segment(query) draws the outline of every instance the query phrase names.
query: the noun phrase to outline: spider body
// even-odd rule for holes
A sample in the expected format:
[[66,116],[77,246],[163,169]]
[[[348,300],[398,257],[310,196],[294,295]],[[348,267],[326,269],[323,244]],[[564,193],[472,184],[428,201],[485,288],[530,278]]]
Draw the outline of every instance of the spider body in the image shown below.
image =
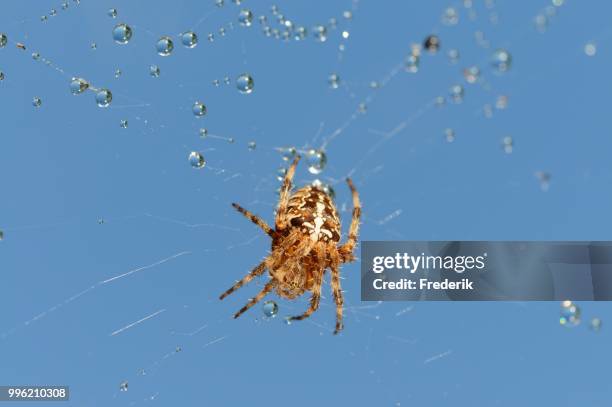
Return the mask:
[[340,286],[339,268],[340,264],[354,260],[353,250],[356,246],[361,208],[358,194],[351,181],[346,179],[352,192],[354,209],[347,242],[340,245],[341,227],[336,208],[330,196],[322,190],[313,186],[304,187],[291,194],[291,184],[299,158],[299,155],[293,162],[286,174],[281,191],[275,222],[275,229],[270,228],[263,220],[236,204],[232,204],[235,208],[260,227],[272,238],[271,253],[246,276],[223,294],[221,300],[256,277],[268,270],[271,278],[257,296],[253,298],[233,316],[237,318],[273,290],[281,297],[292,300],[307,292],[311,293],[310,307],[302,314],[290,318],[294,320],[305,319],[318,309],[323,281],[323,276],[327,269],[331,270],[331,284],[336,307],[336,334],[342,329],[343,296]]

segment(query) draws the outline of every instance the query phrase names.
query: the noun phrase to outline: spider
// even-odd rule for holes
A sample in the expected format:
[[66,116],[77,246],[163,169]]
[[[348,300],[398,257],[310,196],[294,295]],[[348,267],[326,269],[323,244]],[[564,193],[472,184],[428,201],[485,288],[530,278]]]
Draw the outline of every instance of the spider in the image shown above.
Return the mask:
[[355,257],[353,253],[357,240],[361,210],[359,196],[351,180],[347,177],[347,183],[352,193],[353,207],[352,218],[347,242],[340,245],[341,228],[336,209],[330,196],[321,189],[314,186],[303,187],[291,194],[292,182],[300,157],[296,156],[285,176],[280,192],[279,202],[275,219],[274,230],[264,220],[233,202],[232,206],[257,225],[272,238],[271,253],[248,274],[220,296],[221,300],[269,269],[271,278],[259,293],[233,316],[237,318],[262,299],[274,289],[281,298],[294,299],[308,291],[312,293],[309,307],[303,314],[290,317],[289,320],[302,320],[312,315],[319,307],[324,272],[329,268],[331,272],[331,284],[336,307],[336,322],[334,335],[343,329],[343,297],[340,285],[339,266],[343,263],[354,261]]

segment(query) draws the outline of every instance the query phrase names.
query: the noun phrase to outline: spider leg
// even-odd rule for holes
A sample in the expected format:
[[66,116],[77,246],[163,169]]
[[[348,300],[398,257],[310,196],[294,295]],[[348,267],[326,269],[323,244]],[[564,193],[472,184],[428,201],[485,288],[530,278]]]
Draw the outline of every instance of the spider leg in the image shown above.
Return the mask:
[[353,206],[352,219],[347,242],[339,248],[343,263],[344,262],[349,262],[355,259],[354,258],[353,252],[357,243],[357,239],[361,214],[361,205],[358,193],[350,178],[347,178],[347,182],[352,194]]
[[340,284],[338,265],[334,264],[331,267],[331,282],[333,293],[334,298],[336,305],[336,324],[334,334],[338,334],[343,328],[343,302],[344,304],[343,296]]
[[248,283],[254,278],[260,275],[264,272],[266,267],[264,261],[258,265],[248,274],[241,280],[235,283],[234,285],[221,295],[219,299],[222,300],[236,290],[240,288],[244,285]]
[[277,215],[275,223],[277,229],[283,229],[287,226],[283,221],[281,216],[286,210],[288,205],[289,199],[289,194],[292,186],[292,182],[295,172],[296,167],[301,157],[298,154],[291,165],[288,169],[283,181],[283,184],[281,188],[278,208],[277,209]]
[[249,302],[234,315],[234,318],[237,318],[258,302],[263,298],[273,289],[274,285],[274,280],[270,280],[259,293],[255,297],[250,299]]
[[274,232],[266,222],[258,216],[243,208],[236,203],[232,203],[232,206],[250,220],[255,224],[262,228],[264,232],[270,236],[270,237],[274,237]]
[[295,316],[290,317],[289,320],[302,320],[307,318],[311,315],[318,309],[320,301],[322,282],[323,271],[321,271],[316,273],[317,276],[312,289],[313,291],[310,302],[310,306],[303,314]]

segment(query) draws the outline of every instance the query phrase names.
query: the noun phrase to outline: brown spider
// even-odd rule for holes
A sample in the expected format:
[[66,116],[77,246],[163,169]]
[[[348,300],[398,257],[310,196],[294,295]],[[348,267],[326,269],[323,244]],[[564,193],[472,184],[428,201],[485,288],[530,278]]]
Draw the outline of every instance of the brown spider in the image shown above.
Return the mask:
[[242,279],[220,296],[221,300],[268,269],[271,277],[262,290],[233,316],[237,318],[275,289],[278,296],[293,299],[311,290],[310,307],[301,315],[290,317],[290,320],[303,320],[316,311],[319,306],[323,276],[328,267],[331,271],[331,282],[336,308],[336,324],[334,334],[338,333],[343,327],[342,321],[343,311],[343,297],[340,285],[339,264],[354,261],[353,251],[356,245],[361,211],[359,196],[351,180],[347,178],[347,182],[351,190],[354,208],[347,242],[339,246],[341,228],[336,209],[329,195],[321,189],[314,186],[307,186],[297,190],[291,196],[292,180],[300,157],[297,156],[287,171],[280,193],[279,203],[275,220],[275,229],[270,228],[265,221],[235,203],[231,204],[272,238],[271,254]]

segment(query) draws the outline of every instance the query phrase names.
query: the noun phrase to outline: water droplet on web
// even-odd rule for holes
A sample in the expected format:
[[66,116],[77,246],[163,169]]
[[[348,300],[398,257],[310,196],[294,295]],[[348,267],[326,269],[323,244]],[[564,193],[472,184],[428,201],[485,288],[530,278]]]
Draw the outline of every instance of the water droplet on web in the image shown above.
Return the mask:
[[318,25],[313,28],[313,34],[317,42],[325,42],[327,39],[327,30],[324,26],[320,25]]
[[450,49],[447,53],[447,56],[450,62],[453,64],[457,63],[460,57],[460,54],[458,50],[454,49]]
[[557,7],[559,7],[563,5],[564,4],[564,0],[552,0],[552,4]]
[[455,25],[458,23],[459,19],[459,15],[456,9],[452,7],[447,7],[442,16],[442,22],[446,25]]
[[106,89],[101,89],[96,92],[95,98],[96,102],[99,107],[108,107],[110,104],[112,100],[112,94],[110,90]]
[[550,184],[551,174],[547,172],[543,171],[536,171],[534,175],[538,181],[540,186],[540,189],[545,192],[549,190]]
[[445,134],[446,141],[449,142],[449,143],[454,141],[455,139],[455,134],[454,130],[450,128],[446,128],[444,132]]
[[205,128],[200,128],[199,131],[199,136],[202,138],[206,138],[208,134],[208,130]]
[[248,27],[252,25],[253,16],[252,11],[244,9],[246,10],[241,10],[238,17],[239,24],[245,27]]
[[184,32],[181,36],[181,41],[184,46],[188,48],[194,48],[197,44],[198,42],[198,38],[196,34],[192,31],[186,31],[188,32]]
[[218,79],[214,79],[212,82],[213,86],[218,87],[220,86],[220,81]]
[[178,353],[182,351],[182,347],[178,346],[175,348],[175,353]]
[[121,76],[122,72],[120,69],[116,69],[115,72],[114,76],[116,77],[114,78],[119,78]]
[[158,41],[156,45],[156,48],[158,55],[163,56],[169,56],[172,52],[174,48],[174,46],[173,42],[171,38],[167,36],[162,36]]
[[580,322],[581,312],[579,307],[571,301],[562,301],[561,306],[560,325],[568,327],[573,327],[577,326]]
[[248,144],[248,148],[251,152],[252,151],[256,149],[256,142],[254,141],[250,141]]
[[8,42],[8,38],[6,34],[2,33],[0,33],[0,48],[4,47],[6,46]]
[[470,66],[472,67],[465,68],[463,72],[464,77],[467,82],[471,84],[475,83],[479,78],[480,74],[480,69],[476,66]]
[[223,7],[224,5],[224,0],[215,0],[215,5],[218,7]]
[[602,326],[602,322],[600,318],[594,317],[596,318],[592,318],[590,324],[590,329],[595,332],[599,332]]
[[323,150],[319,149],[311,149],[307,151],[306,157],[308,162],[308,169],[311,174],[317,175],[321,173],[325,167],[327,160],[326,154]]
[[89,87],[89,83],[85,80],[81,78],[78,78],[74,77],[71,81],[70,86],[70,90],[73,95],[77,95],[82,93],[88,89]]
[[124,23],[120,23],[115,26],[113,30],[113,38],[117,44],[127,44],[132,37],[133,33],[132,29],[128,25]]
[[514,143],[513,142],[513,138],[510,136],[505,136],[502,141],[503,147],[505,153],[510,154],[513,152]]
[[124,381],[120,383],[120,391],[123,392],[127,392],[128,390],[128,381]]
[[450,88],[449,92],[450,100],[455,103],[461,103],[463,100],[464,94],[464,90],[463,86],[459,85],[455,85]]
[[110,8],[107,13],[108,16],[112,18],[116,18],[118,13],[117,14],[117,10],[114,8]]
[[276,177],[278,181],[283,181],[284,178],[287,172],[287,169],[283,167],[282,167],[277,170],[277,177]]
[[591,42],[588,42],[584,47],[584,51],[587,56],[595,56],[597,49],[595,44]]
[[149,68],[149,74],[153,77],[159,77],[160,75],[160,68],[156,65],[151,65]]
[[4,233],[1,229],[0,232],[0,241],[4,240]]
[[351,34],[347,31],[346,30],[342,31],[342,35],[341,33],[343,39],[348,39],[350,35]]
[[295,29],[294,34],[293,36],[294,40],[299,41],[304,40],[307,36],[307,29],[305,28],[306,27],[300,26]]
[[44,15],[40,17],[40,21],[42,22],[46,22],[48,19],[49,18],[45,15]]
[[434,35],[428,35],[430,36],[426,37],[423,43],[423,48],[432,54],[437,52],[439,50],[440,46],[440,41],[438,36]]
[[222,28],[219,28],[218,32],[220,36],[224,36],[226,35],[226,31],[225,28],[221,27]]
[[203,156],[200,152],[192,151],[189,155],[188,159],[190,164],[193,168],[200,169],[204,168],[206,164],[206,162]]
[[373,89],[378,89],[380,86],[378,82],[376,81],[371,81],[369,85],[370,88]]
[[62,10],[67,10],[69,6],[68,2],[63,2],[61,5]]
[[270,300],[263,303],[263,312],[266,317],[271,318],[272,318],[276,316],[278,312],[278,308],[279,308],[276,302]]
[[37,52],[33,52],[31,55],[34,60],[39,60],[40,58],[40,54]]
[[294,147],[288,147],[284,148],[280,148],[279,151],[281,152],[282,158],[285,161],[293,161],[297,154],[297,149]]
[[246,73],[242,73],[236,80],[236,86],[240,93],[244,94],[248,94],[252,93],[254,86],[254,81],[252,77],[248,74]]
[[445,105],[446,104],[446,100],[444,96],[437,96],[434,102],[437,107],[441,107]]
[[214,40],[214,35],[213,33],[209,33],[207,36],[207,40],[210,42],[213,42]]
[[292,323],[292,321],[290,317],[284,317],[284,321],[286,325],[291,325]]
[[546,15],[542,14],[538,14],[534,19],[534,21],[535,25],[538,30],[538,31],[543,32],[548,28],[548,18]]
[[201,102],[199,101],[195,101],[192,107],[192,110],[193,114],[197,117],[201,117],[205,115],[207,113],[207,109],[205,105]]
[[5,79],[5,75],[3,71],[0,71],[0,81],[1,81]]
[[319,189],[324,192],[333,199],[335,198],[335,191],[331,185],[325,183],[318,179],[316,179],[312,181],[311,185],[314,187]]
[[339,87],[340,79],[339,75],[335,74],[337,73],[333,73],[329,75],[328,80],[329,87],[333,89],[337,89]]
[[367,106],[366,104],[362,102],[363,103],[359,103],[358,108],[358,112],[362,114],[368,113],[367,112]]
[[493,67],[497,72],[502,73],[507,71],[511,68],[512,58],[510,53],[504,49],[498,49],[493,53],[491,63]]
[[57,14],[57,10],[55,9],[51,9],[49,14],[51,17],[55,17]]
[[42,102],[42,100],[38,97],[34,97],[32,101],[32,105],[37,108],[41,106]]
[[504,95],[499,95],[496,100],[495,106],[498,110],[502,110],[507,108],[508,104],[508,97]]
[[120,122],[120,127],[126,129],[124,128],[128,128],[128,120],[124,119],[123,118]]
[[227,76],[226,75],[223,79],[224,84],[229,85],[231,82],[229,77]]
[[90,47],[92,50],[96,50],[97,48],[97,44],[94,42],[93,41],[90,45]]
[[417,55],[410,55],[406,58],[405,63],[405,69],[407,72],[414,73],[418,72],[419,62],[419,56]]

